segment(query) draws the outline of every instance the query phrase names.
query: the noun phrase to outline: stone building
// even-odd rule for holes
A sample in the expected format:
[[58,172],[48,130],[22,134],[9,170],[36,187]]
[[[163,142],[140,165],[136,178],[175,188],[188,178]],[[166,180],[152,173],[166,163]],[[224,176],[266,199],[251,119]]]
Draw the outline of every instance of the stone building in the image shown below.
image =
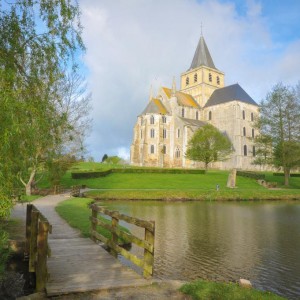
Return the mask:
[[131,147],[131,164],[142,166],[198,168],[203,167],[203,163],[191,161],[185,157],[188,142],[196,130],[205,124],[210,123],[229,137],[233,145],[234,152],[228,160],[211,164],[210,167],[224,169],[236,168],[247,170],[256,168],[252,163],[256,151],[252,139],[257,133],[252,124],[258,113],[258,105],[242,88],[239,84],[224,86],[224,73],[216,68],[211,57],[203,36],[201,36],[190,67],[187,71],[181,74],[181,85],[180,90],[176,89],[175,78],[171,88],[161,87],[156,97],[150,96],[149,101],[145,109],[138,117],[134,129],[133,141]]

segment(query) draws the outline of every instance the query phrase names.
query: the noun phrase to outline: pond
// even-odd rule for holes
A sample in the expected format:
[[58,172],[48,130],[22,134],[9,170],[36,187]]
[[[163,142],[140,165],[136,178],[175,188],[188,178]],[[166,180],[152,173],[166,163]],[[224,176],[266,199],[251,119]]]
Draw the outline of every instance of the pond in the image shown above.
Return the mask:
[[[300,203],[274,202],[228,202],[224,203],[216,202],[180,202],[136,201],[134,202],[109,202],[110,207],[128,215],[156,222],[154,276],[163,279],[193,280],[198,278],[221,281],[235,281],[241,278],[249,279],[256,289],[268,290],[291,299],[300,299]],[[134,234],[138,229],[131,228]],[[132,250],[141,256],[137,249]]]

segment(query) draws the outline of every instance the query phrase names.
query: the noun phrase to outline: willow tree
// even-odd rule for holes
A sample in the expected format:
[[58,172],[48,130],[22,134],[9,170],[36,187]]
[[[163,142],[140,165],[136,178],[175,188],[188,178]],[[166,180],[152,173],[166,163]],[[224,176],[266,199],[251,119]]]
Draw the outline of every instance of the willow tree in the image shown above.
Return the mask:
[[[35,168],[36,162],[40,156],[39,163],[46,159],[57,147],[61,143],[64,130],[68,127],[66,115],[58,110],[61,99],[56,83],[64,77],[66,68],[76,71],[76,57],[77,51],[85,50],[81,37],[81,27],[79,17],[80,13],[78,4],[74,1],[66,0],[32,0],[4,1],[0,0],[0,107],[1,111],[0,118],[0,194],[1,198],[0,217],[9,213],[11,189],[17,186],[21,175],[26,173],[29,168]],[[42,149],[48,149],[46,153],[41,156]]]
[[232,152],[232,144],[230,140],[227,135],[223,134],[216,128],[210,124],[206,124],[195,132],[193,136],[188,143],[188,147],[185,155],[188,159],[201,162],[204,162],[206,171],[208,168],[208,164],[212,162],[216,162],[226,160]]

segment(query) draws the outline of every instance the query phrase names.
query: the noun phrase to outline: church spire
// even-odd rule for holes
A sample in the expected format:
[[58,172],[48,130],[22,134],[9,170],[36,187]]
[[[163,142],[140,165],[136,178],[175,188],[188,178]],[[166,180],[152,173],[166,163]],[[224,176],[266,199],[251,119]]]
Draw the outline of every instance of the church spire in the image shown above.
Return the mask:
[[197,68],[201,66],[206,66],[210,68],[216,69],[215,65],[214,64],[203,36],[202,35],[202,25],[201,27],[201,36],[196,49],[191,65],[189,69],[189,70]]
[[153,92],[152,83],[150,86],[149,100],[149,102],[152,100],[153,96]]

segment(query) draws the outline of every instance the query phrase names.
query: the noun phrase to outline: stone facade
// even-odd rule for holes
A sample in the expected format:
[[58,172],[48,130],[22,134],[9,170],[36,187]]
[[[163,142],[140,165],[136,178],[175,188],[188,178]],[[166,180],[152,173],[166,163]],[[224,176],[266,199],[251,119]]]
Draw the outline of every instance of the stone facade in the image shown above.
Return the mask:
[[211,164],[211,168],[228,169],[235,168],[247,170],[256,169],[252,162],[256,152],[252,139],[257,134],[253,126],[253,122],[258,113],[258,106],[252,98],[237,84],[224,87],[224,73],[215,68],[203,37],[201,37],[189,70],[181,74],[181,90],[177,91],[174,79],[171,89],[164,87],[160,88],[156,97],[150,97],[148,105],[138,118],[134,128],[134,134],[131,149],[131,164],[142,166],[164,167],[203,168],[205,164],[188,160],[185,156],[188,142],[196,130],[205,124],[210,123],[229,137],[233,145],[234,152],[228,160]]

